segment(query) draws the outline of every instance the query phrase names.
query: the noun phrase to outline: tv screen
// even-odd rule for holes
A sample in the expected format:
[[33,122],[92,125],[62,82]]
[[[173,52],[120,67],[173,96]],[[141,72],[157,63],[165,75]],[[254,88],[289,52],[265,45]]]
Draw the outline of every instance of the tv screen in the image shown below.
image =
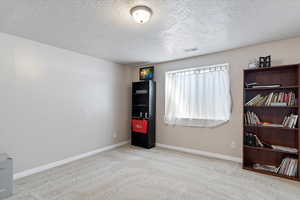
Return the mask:
[[154,66],[150,66],[152,67],[148,67],[140,68],[140,74],[139,72],[140,80],[152,80],[154,77]]

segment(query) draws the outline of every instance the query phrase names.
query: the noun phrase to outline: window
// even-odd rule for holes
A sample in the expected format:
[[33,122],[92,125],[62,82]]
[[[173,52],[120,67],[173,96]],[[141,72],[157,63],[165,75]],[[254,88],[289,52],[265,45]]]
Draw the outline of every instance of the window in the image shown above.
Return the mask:
[[210,127],[217,126],[224,123],[229,120],[231,111],[230,81],[229,78],[229,65],[227,64],[193,68],[175,71],[166,72],[165,99],[165,123],[173,125],[195,126],[204,127]]

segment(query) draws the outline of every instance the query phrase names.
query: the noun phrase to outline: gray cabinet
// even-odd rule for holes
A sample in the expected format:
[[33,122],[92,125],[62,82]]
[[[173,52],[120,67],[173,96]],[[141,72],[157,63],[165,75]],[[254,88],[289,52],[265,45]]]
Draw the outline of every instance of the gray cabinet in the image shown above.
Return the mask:
[[0,200],[1,200],[8,197],[12,195],[13,187],[13,180],[12,163],[12,159],[8,157],[8,156],[4,154],[0,154]]

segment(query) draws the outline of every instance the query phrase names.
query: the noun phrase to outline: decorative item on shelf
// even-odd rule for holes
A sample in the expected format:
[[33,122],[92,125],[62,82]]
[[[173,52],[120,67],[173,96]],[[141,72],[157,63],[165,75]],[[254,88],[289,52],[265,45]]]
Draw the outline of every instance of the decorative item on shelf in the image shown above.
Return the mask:
[[139,72],[139,76],[140,80],[153,80],[154,76],[154,66],[152,66],[148,67],[140,68]]
[[250,69],[254,69],[258,67],[259,65],[259,63],[257,59],[252,59],[254,60],[250,60],[248,64],[248,68]]
[[271,67],[271,55],[264,57],[259,57],[259,66],[260,68],[265,67]]

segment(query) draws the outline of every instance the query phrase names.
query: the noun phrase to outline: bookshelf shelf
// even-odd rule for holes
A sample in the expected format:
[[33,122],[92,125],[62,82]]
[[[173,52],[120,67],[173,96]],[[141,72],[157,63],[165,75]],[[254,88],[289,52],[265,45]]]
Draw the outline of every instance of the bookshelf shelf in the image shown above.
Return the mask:
[[[299,119],[292,121],[292,125],[288,126],[293,127],[295,126],[294,122],[296,121],[296,128],[283,127],[256,125],[247,125],[245,120],[249,120],[249,113],[247,116],[246,113],[252,112],[263,122],[267,122],[277,124],[281,124],[286,116],[299,115],[300,109],[299,99],[300,89],[299,85],[300,81],[299,77],[300,73],[300,64],[292,64],[265,68],[249,69],[244,69],[244,84],[256,83],[259,85],[281,85],[281,87],[276,87],[270,88],[266,87],[258,88],[244,88],[244,104],[243,108],[244,112],[243,135],[243,141],[250,141],[249,140],[249,134],[254,135],[264,144],[276,145],[298,149],[297,153],[286,152],[286,151],[272,149],[266,146],[262,147],[255,147],[258,146],[263,146],[253,142],[254,146],[245,145],[250,143],[249,142],[245,142],[243,146],[243,169],[259,173],[293,180],[300,181],[300,168],[299,164],[300,157],[299,153],[300,138],[298,125]],[[253,98],[257,96],[267,97],[270,93],[278,94],[282,93],[284,97],[280,96],[281,100],[278,102],[283,102],[285,95],[292,92],[293,97],[292,101],[295,106],[266,106],[244,105]],[[289,161],[289,159],[297,159],[298,164],[298,168],[296,176],[289,176],[266,171],[252,168],[254,164],[269,165],[277,167],[282,166],[283,161]],[[272,95],[271,94],[270,101],[277,102],[279,101],[273,100]],[[287,98],[284,102],[289,102]],[[278,96],[274,95],[276,100]],[[291,167],[290,165],[286,166],[283,167]]]
[[254,128],[269,129],[278,129],[290,131],[298,132],[298,128],[294,128],[282,127],[266,126],[262,126],[248,125],[244,125],[245,128],[249,127],[250,128]]
[[268,71],[274,71],[285,70],[289,68],[296,68],[300,65],[298,64],[294,64],[292,65],[284,65],[276,66],[261,68],[248,69],[244,69],[245,72],[253,72]]
[[288,109],[292,108],[296,109],[299,107],[297,106],[250,106],[246,105],[243,107],[248,108],[281,108]]
[[281,153],[294,155],[298,155],[298,152],[296,153],[289,152],[285,151],[272,149],[270,148],[260,147],[256,147],[245,145],[244,144],[244,148],[249,149],[251,149],[261,151],[267,151],[277,153]]
[[278,90],[293,89],[298,89],[298,86],[288,86],[284,87],[279,87],[275,88],[277,87],[271,88],[266,88],[268,87],[262,88],[244,88],[244,89],[249,91],[262,90]]
[[139,104],[137,105],[133,105],[133,107],[148,107],[148,105],[143,104]]
[[132,95],[148,95],[148,93],[135,93]]
[[270,175],[278,177],[287,179],[297,181],[299,181],[299,177],[297,176],[298,177],[293,177],[284,175],[271,172],[257,169],[255,169],[251,167],[247,166],[243,166],[243,169],[259,173],[267,175]]

